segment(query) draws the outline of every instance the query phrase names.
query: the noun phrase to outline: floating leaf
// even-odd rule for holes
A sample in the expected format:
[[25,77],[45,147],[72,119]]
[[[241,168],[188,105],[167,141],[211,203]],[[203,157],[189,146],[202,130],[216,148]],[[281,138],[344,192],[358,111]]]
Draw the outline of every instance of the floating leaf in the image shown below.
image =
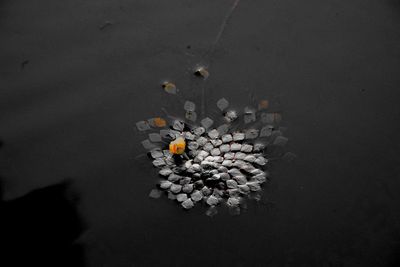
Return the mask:
[[168,93],[172,94],[176,94],[177,93],[177,89],[175,84],[170,82],[164,82],[162,85],[163,89]]

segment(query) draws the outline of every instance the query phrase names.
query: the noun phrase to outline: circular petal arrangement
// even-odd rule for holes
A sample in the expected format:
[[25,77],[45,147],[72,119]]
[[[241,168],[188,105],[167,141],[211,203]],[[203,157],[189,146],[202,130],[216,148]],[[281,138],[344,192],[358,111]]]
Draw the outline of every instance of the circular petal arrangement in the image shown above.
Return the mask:
[[[215,120],[209,117],[200,120],[200,124],[196,124],[197,115],[195,103],[188,101],[184,102],[185,120],[170,117],[169,121],[159,118],[136,122],[137,130],[144,131],[160,128],[159,132],[148,133],[148,138],[141,143],[149,152],[154,167],[159,168],[158,172],[161,179],[155,188],[150,193],[150,197],[159,198],[164,190],[170,199],[174,200],[185,209],[190,209],[200,203],[210,206],[206,214],[210,216],[217,214],[216,206],[223,203],[238,213],[241,206],[245,205],[244,200],[255,192],[259,192],[263,183],[268,179],[266,151],[268,146],[284,146],[288,140],[276,127],[281,118],[279,113],[266,112],[269,103],[265,100],[260,101],[258,108],[246,107],[241,114],[234,110],[228,110],[229,101],[223,98],[217,101],[216,106],[221,112],[222,117]],[[213,127],[217,121],[222,123],[217,127]]]
[[154,149],[150,152],[155,167],[160,168],[159,173],[164,178],[159,185],[160,189],[168,191],[170,198],[175,199],[186,209],[192,208],[196,202],[203,200],[210,206],[214,206],[225,200],[229,206],[239,206],[240,198],[248,194],[252,191],[261,191],[260,185],[265,182],[268,175],[262,168],[268,161],[263,155],[264,144],[252,144],[245,141],[245,134],[241,132],[228,133],[221,135],[215,128],[206,133],[204,127],[189,128],[185,126],[183,130],[176,127],[170,132],[171,138],[176,140],[171,142],[171,144],[177,141],[184,147],[185,139],[187,143],[186,152],[178,151],[170,146],[169,150]]

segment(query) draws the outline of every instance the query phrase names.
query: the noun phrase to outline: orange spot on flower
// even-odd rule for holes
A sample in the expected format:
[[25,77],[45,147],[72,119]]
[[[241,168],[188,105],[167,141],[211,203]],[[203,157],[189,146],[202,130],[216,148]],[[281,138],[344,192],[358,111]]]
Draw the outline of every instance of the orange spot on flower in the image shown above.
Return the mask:
[[186,145],[184,138],[180,137],[179,136],[176,140],[172,141],[169,145],[169,149],[172,154],[177,154],[179,155],[184,153]]
[[155,118],[154,119],[154,125],[157,127],[165,127],[166,125],[166,121],[163,119],[159,117]]

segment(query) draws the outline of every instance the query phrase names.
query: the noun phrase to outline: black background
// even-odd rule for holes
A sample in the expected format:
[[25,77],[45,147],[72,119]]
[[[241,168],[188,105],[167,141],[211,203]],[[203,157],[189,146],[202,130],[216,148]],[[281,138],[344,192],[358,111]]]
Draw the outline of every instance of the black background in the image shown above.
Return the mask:
[[[375,266],[395,266],[399,263],[400,243],[399,166],[400,94],[400,2],[396,0],[332,0],[280,1],[242,0],[233,13],[211,58],[203,57],[214,41],[233,0],[213,1],[174,0],[44,1],[2,0],[0,4],[0,137],[4,143],[0,153],[3,198],[5,205],[35,189],[69,181],[68,190],[79,196],[79,201],[72,201],[83,225],[76,243],[82,245],[83,255],[80,260],[88,266]],[[175,114],[182,110],[181,103],[161,90],[160,84],[165,78],[176,82],[183,98],[198,101],[201,87],[206,85],[207,111],[211,113],[216,100],[224,96],[237,108],[245,106],[251,88],[257,97],[269,99],[282,112],[289,139],[288,149],[298,155],[295,163],[275,162],[271,165],[272,181],[266,186],[261,203],[249,203],[248,212],[233,218],[222,208],[216,217],[208,218],[200,207],[185,213],[173,202],[166,199],[149,199],[148,194],[156,182],[156,172],[144,156],[140,142],[147,137],[135,130],[134,122],[162,114],[161,106]],[[31,212],[43,206],[29,200],[32,219],[26,218],[14,229],[7,223],[2,230],[20,232],[41,216],[55,219],[61,227],[52,229],[52,236],[62,233],[72,224],[61,217],[56,204],[46,212]],[[205,84],[192,76],[192,69],[197,63],[209,66],[210,76]],[[34,238],[48,235],[46,227],[31,227],[38,230]],[[43,238],[46,247],[54,241]],[[41,257],[51,257],[50,253],[42,252]],[[18,222],[18,212],[10,212]],[[20,249],[19,258],[29,248]],[[56,257],[60,266],[64,257]]]

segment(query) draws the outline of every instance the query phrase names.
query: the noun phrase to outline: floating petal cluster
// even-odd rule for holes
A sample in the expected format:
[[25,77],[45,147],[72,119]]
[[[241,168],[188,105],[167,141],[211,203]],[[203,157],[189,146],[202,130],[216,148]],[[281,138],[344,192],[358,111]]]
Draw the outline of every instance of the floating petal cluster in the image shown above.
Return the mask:
[[260,191],[262,184],[266,182],[269,175],[266,169],[268,161],[267,156],[267,148],[271,146],[284,146],[288,140],[276,127],[282,118],[279,113],[266,112],[269,102],[265,100],[259,101],[258,108],[246,107],[240,114],[236,111],[228,109],[229,101],[223,98],[217,101],[216,106],[221,112],[221,118],[214,119],[207,117],[201,119],[199,124],[196,124],[197,116],[195,103],[188,101],[184,102],[185,119],[179,119],[172,117],[168,121],[161,118],[156,118],[136,123],[137,129],[143,131],[161,128],[158,132],[149,133],[148,138],[142,142],[144,148],[148,150],[154,167],[158,168],[158,172],[161,179],[156,188],[150,192],[150,197],[159,198],[164,190],[170,199],[176,200],[184,209],[190,209],[201,203],[210,207],[206,214],[211,216],[215,214],[217,205],[224,204],[238,212],[251,193]]

